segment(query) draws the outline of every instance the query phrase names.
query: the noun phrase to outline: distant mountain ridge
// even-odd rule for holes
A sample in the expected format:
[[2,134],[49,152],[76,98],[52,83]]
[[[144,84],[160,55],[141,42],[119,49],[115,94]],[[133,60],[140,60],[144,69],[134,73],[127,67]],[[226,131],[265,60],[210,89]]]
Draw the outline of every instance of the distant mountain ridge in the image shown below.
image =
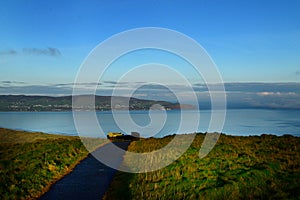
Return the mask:
[[[73,109],[91,109],[100,110],[104,111],[113,109],[118,110],[123,110],[127,109],[132,110],[146,110],[150,109],[152,105],[158,104],[162,106],[167,110],[184,109],[191,109],[194,107],[190,105],[181,105],[178,103],[173,103],[165,101],[144,100],[135,98],[123,97],[114,97],[114,103],[111,108],[111,96],[97,96],[85,95],[75,96],[74,99],[77,105],[83,105]],[[68,111],[72,110],[72,96],[62,96],[58,97],[48,96],[38,96],[16,95],[0,95],[0,111]],[[95,97],[95,105],[86,105],[85,101]],[[125,105],[129,102],[129,107]],[[156,109],[160,109],[160,107],[155,107]]]

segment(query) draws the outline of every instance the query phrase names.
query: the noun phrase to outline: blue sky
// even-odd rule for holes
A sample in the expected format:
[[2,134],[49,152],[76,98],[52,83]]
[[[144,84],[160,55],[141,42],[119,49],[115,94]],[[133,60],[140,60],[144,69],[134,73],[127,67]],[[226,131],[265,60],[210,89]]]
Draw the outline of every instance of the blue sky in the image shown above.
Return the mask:
[[[57,84],[68,84],[73,83],[80,65],[94,47],[104,40],[115,34],[130,29],[144,27],[162,27],[172,29],[183,33],[194,39],[206,49],[218,67],[225,82],[300,82],[300,1],[294,0],[286,1],[282,0],[262,1],[258,0],[244,1],[219,0],[177,1],[137,1],[112,1],[108,0],[94,1],[70,1],[6,0],[0,2],[0,69],[1,93],[15,93],[11,89],[19,87],[18,93],[22,92],[22,87],[32,88],[32,94],[38,93],[33,88],[51,86],[58,90]],[[114,72],[119,71],[116,67],[103,81],[112,81]],[[201,82],[202,79],[192,78],[193,83]],[[157,74],[163,79],[165,74]]]

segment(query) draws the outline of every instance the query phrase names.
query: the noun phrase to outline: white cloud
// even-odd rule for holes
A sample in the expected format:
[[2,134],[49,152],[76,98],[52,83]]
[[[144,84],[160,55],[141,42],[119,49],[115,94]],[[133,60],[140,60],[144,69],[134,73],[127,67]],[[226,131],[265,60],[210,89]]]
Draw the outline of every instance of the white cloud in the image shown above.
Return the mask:
[[294,92],[258,92],[257,95],[262,96],[283,96],[296,95],[296,93]]

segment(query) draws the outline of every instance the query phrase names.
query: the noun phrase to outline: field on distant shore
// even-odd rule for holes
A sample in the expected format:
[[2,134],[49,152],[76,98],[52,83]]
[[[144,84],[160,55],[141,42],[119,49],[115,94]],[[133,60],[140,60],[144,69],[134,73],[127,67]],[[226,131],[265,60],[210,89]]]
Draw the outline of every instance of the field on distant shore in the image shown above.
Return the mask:
[[[17,131],[0,128],[0,199],[29,199],[38,197],[49,188],[51,184],[72,170],[78,162],[88,155],[88,151],[86,150],[79,137],[56,135],[40,133],[34,133],[21,131]],[[98,146],[106,140],[103,139],[89,139],[91,145]]]
[[[198,153],[204,138],[205,134],[197,134],[195,140],[186,153],[182,155],[179,159],[165,168],[152,172],[147,173],[133,174],[122,172],[117,173],[106,195],[105,199],[216,199],[299,199],[300,195],[300,138],[287,135],[279,137],[272,135],[252,136],[246,137],[221,135],[215,147],[207,156],[202,159],[198,158]],[[132,142],[128,150],[134,152],[148,152],[165,146],[172,138],[171,136],[160,139],[150,138]],[[125,155],[125,159],[123,165],[131,161],[129,156]]]

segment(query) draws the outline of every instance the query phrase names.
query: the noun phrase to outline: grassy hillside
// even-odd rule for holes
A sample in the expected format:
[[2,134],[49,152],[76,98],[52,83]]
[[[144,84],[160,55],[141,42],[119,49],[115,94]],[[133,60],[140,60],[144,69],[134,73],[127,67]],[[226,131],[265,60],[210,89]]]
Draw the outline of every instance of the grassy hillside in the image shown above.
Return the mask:
[[[105,199],[299,199],[300,195],[300,138],[286,135],[281,137],[270,135],[243,137],[221,135],[216,146],[207,156],[201,159],[197,156],[201,145],[204,138],[204,134],[198,134],[187,152],[172,164],[163,169],[149,173],[134,174],[119,172],[114,179],[106,195]],[[171,136],[161,139],[153,139],[153,138],[132,142],[129,147],[129,151],[136,152],[146,152],[163,147],[173,138]],[[123,165],[131,161],[129,156],[126,154]]]
[[[55,135],[40,133],[33,133],[21,131],[17,131],[0,128],[0,199],[32,199],[36,198],[49,188],[52,183],[71,171],[78,162],[88,155],[88,153],[78,137]],[[96,147],[106,140],[101,139],[90,139],[90,143]]]

